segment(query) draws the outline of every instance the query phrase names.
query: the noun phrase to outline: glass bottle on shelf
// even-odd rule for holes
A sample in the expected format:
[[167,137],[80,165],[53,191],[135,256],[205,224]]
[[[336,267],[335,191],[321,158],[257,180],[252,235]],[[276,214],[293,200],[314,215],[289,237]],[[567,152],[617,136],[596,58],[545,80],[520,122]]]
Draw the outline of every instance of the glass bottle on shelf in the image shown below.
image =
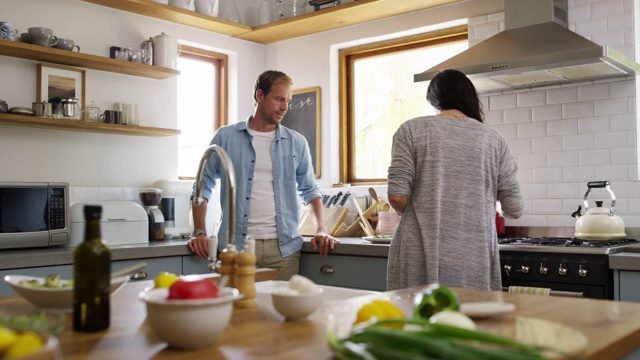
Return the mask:
[[242,23],[238,8],[235,0],[219,0],[219,17],[226,20],[238,23]]

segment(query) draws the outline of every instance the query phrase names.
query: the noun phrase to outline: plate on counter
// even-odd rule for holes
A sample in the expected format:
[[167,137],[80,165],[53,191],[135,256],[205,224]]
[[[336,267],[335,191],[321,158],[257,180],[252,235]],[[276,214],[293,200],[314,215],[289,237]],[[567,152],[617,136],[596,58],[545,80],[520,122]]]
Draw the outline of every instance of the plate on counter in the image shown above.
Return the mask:
[[480,318],[504,315],[513,312],[516,308],[514,304],[510,303],[501,302],[495,301],[489,302],[474,302],[464,303],[460,304],[460,311],[466,315],[472,318]]
[[393,239],[393,237],[391,236],[377,237],[379,236],[366,236],[368,237],[363,237],[363,239],[367,240],[375,244],[390,244]]

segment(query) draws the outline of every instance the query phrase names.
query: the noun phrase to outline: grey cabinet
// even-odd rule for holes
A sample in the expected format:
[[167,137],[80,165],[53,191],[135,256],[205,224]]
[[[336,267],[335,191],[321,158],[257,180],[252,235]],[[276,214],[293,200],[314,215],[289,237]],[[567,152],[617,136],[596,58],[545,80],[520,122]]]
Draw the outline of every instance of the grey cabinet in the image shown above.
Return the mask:
[[171,257],[163,257],[140,259],[120,260],[112,262],[112,271],[131,266],[142,261],[148,262],[146,268],[134,274],[133,275],[130,281],[143,280],[153,280],[159,273],[164,271],[178,274],[182,274],[182,258],[179,256],[175,256]]
[[209,273],[208,266],[208,260],[199,257],[194,255],[189,256],[187,255],[182,257],[182,274],[185,275],[200,274],[204,274]]
[[368,290],[381,291],[386,291],[386,281],[387,259],[380,257],[372,257],[333,255],[322,257],[315,253],[302,253],[300,263],[300,269],[299,273],[318,284]]
[[614,300],[636,302],[640,302],[640,281],[640,271],[614,270]]

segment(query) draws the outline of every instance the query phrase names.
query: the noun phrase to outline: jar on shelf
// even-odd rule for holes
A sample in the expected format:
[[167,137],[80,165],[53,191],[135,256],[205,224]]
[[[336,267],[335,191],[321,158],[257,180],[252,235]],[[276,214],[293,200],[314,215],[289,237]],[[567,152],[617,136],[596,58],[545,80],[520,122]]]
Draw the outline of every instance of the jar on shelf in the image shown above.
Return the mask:
[[96,122],[99,120],[100,114],[100,108],[93,102],[95,101],[91,101],[90,105],[86,106],[86,108],[84,114],[85,121],[92,122]]

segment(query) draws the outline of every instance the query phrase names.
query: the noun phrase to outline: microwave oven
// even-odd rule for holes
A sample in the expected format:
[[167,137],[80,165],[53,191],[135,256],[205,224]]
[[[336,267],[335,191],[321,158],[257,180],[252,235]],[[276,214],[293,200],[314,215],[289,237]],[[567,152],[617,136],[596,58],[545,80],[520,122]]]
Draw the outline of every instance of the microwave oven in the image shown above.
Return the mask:
[[70,241],[68,212],[69,208],[69,183],[29,182],[0,182],[0,249],[5,249],[39,247],[45,247],[63,245],[68,245]]

